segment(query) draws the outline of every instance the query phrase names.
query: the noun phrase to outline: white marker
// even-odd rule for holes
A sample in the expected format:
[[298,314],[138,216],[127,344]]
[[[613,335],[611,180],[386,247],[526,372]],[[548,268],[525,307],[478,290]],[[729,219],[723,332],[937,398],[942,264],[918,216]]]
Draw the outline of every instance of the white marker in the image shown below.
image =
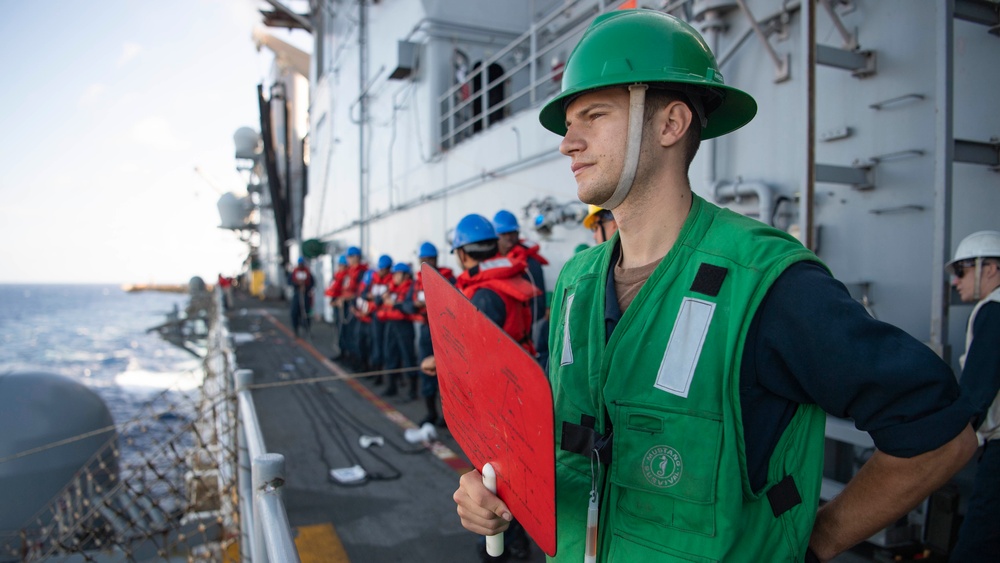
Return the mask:
[[[504,547],[503,532],[490,536],[486,536],[486,548],[487,552],[490,556],[497,557],[503,554]],[[496,473],[490,463],[485,463],[482,472],[484,485],[491,493],[496,494],[497,490]]]

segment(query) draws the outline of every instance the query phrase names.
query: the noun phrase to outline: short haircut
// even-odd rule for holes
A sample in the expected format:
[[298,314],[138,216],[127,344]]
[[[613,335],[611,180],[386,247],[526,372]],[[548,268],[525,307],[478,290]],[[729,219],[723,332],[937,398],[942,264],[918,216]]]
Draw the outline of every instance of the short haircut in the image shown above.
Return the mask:
[[645,98],[644,113],[644,122],[649,123],[658,112],[674,101],[679,101],[685,104],[690,110],[692,114],[692,119],[683,144],[685,164],[685,171],[688,170],[700,146],[702,126],[699,113],[694,107],[685,93],[667,89],[658,86],[647,90]]
[[460,247],[469,257],[478,262],[484,261],[494,257],[499,252],[498,239],[490,239],[483,241],[474,243],[470,243]]

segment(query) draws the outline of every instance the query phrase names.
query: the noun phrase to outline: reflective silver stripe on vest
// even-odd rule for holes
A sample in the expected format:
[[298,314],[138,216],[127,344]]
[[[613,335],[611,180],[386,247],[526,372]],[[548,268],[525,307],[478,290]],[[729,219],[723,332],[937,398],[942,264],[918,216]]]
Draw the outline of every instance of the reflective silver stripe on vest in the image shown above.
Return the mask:
[[654,386],[659,389],[684,398],[688,396],[689,390],[707,334],[716,304],[711,302],[686,297],[682,303],[663,357]]
[[563,341],[561,363],[560,365],[564,366],[572,364],[574,360],[571,344],[570,327],[570,313],[572,309],[573,301],[575,297],[575,293],[567,297],[565,308]]

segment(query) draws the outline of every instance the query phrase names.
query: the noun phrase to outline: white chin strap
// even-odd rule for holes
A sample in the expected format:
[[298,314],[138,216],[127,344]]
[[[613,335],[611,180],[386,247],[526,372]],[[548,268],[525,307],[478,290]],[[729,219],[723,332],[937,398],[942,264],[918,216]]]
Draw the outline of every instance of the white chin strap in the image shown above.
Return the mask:
[[973,299],[977,301],[981,299],[981,282],[980,284],[982,266],[983,262],[983,258],[978,256],[975,260],[975,269],[974,290],[974,294]]
[[634,84],[629,86],[630,98],[626,153],[622,171],[618,184],[614,192],[608,200],[597,205],[603,209],[613,210],[623,202],[631,189],[636,173],[640,152],[644,115],[644,105],[645,95],[648,85],[644,84]]

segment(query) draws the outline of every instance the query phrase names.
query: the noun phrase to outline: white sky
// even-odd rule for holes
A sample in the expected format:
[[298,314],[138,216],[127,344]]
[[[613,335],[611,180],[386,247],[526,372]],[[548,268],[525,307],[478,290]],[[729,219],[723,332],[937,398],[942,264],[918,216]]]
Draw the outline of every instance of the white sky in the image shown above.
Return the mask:
[[[235,169],[233,134],[242,125],[259,130],[256,88],[268,71],[271,58],[266,50],[258,54],[250,37],[261,18],[256,10],[267,4],[253,0],[96,0],[0,0],[0,57],[5,62],[0,93],[0,282],[43,282],[184,283],[197,274],[212,283],[219,272],[235,275],[248,250],[235,233],[217,228],[220,220],[216,205],[221,192],[245,193],[245,185]],[[193,170],[197,165],[211,178],[216,188]],[[272,30],[277,37],[288,40],[285,30]]]

